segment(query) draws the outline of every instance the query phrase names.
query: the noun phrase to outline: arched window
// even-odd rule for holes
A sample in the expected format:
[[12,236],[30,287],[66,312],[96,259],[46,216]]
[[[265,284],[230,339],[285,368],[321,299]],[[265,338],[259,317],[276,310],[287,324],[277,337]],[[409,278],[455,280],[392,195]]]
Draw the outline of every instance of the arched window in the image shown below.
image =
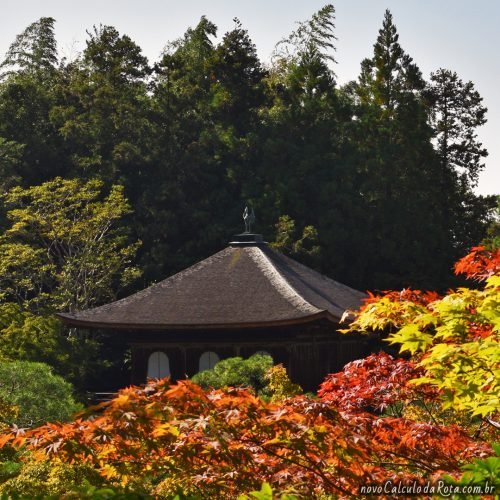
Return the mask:
[[168,357],[165,353],[160,351],[156,351],[151,354],[148,359],[147,377],[150,378],[158,379],[170,376],[170,372],[169,361]]
[[200,358],[199,365],[199,372],[204,371],[210,369],[212,369],[215,365],[215,364],[219,362],[220,358],[219,357],[216,353],[211,351],[207,351],[202,354]]

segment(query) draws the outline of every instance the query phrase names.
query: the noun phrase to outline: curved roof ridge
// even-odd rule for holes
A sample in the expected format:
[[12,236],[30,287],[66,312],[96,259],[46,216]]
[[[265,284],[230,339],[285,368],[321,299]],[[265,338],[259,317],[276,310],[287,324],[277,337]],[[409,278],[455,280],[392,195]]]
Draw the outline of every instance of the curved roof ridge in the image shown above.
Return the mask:
[[313,305],[305,299],[276,267],[270,259],[260,247],[247,247],[248,254],[260,270],[266,277],[278,293],[301,312],[314,314],[325,311]]
[[285,276],[294,289],[307,301],[319,309],[327,311],[334,316],[340,319],[344,313],[346,309],[352,309],[361,305],[361,300],[367,295],[361,292],[328,277],[300,263],[273,249],[267,248],[263,250],[280,273]]
[[286,255],[275,250],[272,250],[276,253],[279,253],[282,258],[291,263],[296,267],[300,268],[306,272],[316,275],[320,279],[327,281],[344,290],[350,293],[356,294],[362,297],[367,297],[366,293],[362,292],[319,272],[314,269],[307,266],[298,261],[292,259]]

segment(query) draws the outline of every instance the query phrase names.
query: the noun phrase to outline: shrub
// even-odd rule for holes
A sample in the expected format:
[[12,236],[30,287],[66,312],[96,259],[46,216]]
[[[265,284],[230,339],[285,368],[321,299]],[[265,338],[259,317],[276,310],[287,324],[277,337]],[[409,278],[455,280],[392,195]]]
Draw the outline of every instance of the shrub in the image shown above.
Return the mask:
[[73,390],[72,386],[61,377],[52,373],[52,368],[45,364],[25,361],[2,361],[0,365],[0,401],[17,408],[16,412],[5,413],[0,416],[0,420],[9,425],[15,424],[20,427],[30,427],[37,426],[49,421],[64,421],[69,419],[74,413],[82,408],[80,404],[76,403],[72,396]]
[[243,387],[252,388],[258,393],[264,393],[269,381],[266,376],[267,372],[273,367],[273,360],[270,355],[258,354],[254,354],[250,358],[246,359],[239,357],[228,358],[217,363],[212,369],[201,372],[195,375],[191,380],[205,389],[212,388],[217,389],[227,387]]

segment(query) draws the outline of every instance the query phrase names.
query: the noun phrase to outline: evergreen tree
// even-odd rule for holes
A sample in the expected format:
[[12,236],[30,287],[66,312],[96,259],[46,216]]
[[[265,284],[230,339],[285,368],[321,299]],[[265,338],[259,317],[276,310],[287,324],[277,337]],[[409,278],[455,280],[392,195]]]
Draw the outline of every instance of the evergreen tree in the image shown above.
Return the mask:
[[355,227],[360,216],[359,193],[354,189],[355,176],[347,133],[351,125],[352,109],[350,102],[336,87],[332,66],[334,46],[334,8],[327,6],[299,25],[298,29],[278,45],[267,80],[272,101],[270,109],[264,111],[264,127],[261,131],[264,151],[261,172],[263,191],[262,199],[257,202],[257,208],[268,215],[268,231],[272,231],[276,222],[281,227],[281,216],[285,214],[295,222],[298,234],[313,228],[318,232],[314,259],[306,258],[309,264],[350,284],[356,285],[354,269],[351,265],[353,249],[357,247]]
[[472,82],[463,82],[456,73],[445,69],[440,69],[436,72],[431,73],[430,82],[427,88],[426,95],[429,100],[432,123],[436,131],[437,148],[443,171],[453,171],[467,184],[473,187],[477,184],[479,174],[484,168],[483,161],[488,153],[479,141],[477,137],[476,129],[486,123],[486,114],[487,110],[482,104],[483,99],[476,90]]
[[[431,143],[433,132],[427,122],[427,111],[420,96],[425,84],[419,69],[399,43],[399,37],[390,12],[386,11],[382,27],[375,43],[373,57],[362,62],[359,80],[349,88],[357,105],[353,137],[358,144],[359,188],[366,217],[360,232],[366,237],[361,248],[361,261],[357,263],[364,267],[359,277],[365,287],[391,288],[411,285],[423,287],[438,286],[451,262],[443,262],[439,256],[446,255],[447,231],[443,219],[441,205],[443,195],[439,188],[439,165]],[[406,256],[412,254],[420,257],[409,262]]]
[[[251,191],[255,177],[253,173],[259,148],[255,131],[259,125],[258,112],[265,99],[262,82],[264,72],[257,57],[255,47],[237,19],[234,29],[226,33],[218,46],[213,45],[212,40],[216,33],[216,26],[203,17],[195,28],[189,29],[183,38],[171,44],[156,70],[153,103],[157,126],[156,179],[145,201],[150,223],[146,240],[152,242],[151,251],[147,256],[148,262],[156,262],[161,275],[180,269],[225,245],[230,234],[240,229],[240,210],[246,193]],[[171,257],[166,262],[165,253]]]
[[154,127],[153,172],[147,185],[138,211],[144,222],[144,230],[140,235],[145,244],[142,258],[146,280],[157,279],[179,270],[194,262],[201,254],[206,256],[207,232],[212,230],[210,213],[206,206],[201,211],[199,206],[205,203],[205,194],[220,186],[220,182],[213,180],[208,165],[211,160],[203,143],[213,127],[209,110],[210,79],[207,65],[214,52],[213,40],[217,31],[217,27],[203,16],[195,28],[189,28],[181,39],[169,44],[160,62],[156,66],[153,80],[152,115]]
[[488,221],[495,206],[495,197],[483,197],[474,195],[473,188],[477,185],[479,173],[484,169],[484,161],[488,153],[477,138],[476,129],[486,123],[486,109],[482,104],[482,98],[476,90],[472,82],[463,82],[456,73],[440,68],[437,72],[431,74],[430,82],[427,86],[425,94],[429,108],[430,121],[435,131],[436,151],[441,165],[440,180],[441,190],[447,193],[446,203],[443,209],[446,214],[449,229],[448,239],[454,242],[454,258],[457,258],[484,237]]
[[98,177],[106,181],[108,186],[117,181],[125,186],[130,199],[133,203],[141,186],[141,177],[146,175],[151,132],[147,115],[148,107],[146,80],[149,70],[148,64],[139,47],[127,35],[120,35],[116,29],[110,26],[101,26],[88,33],[89,37],[81,58],[69,65],[61,72],[60,83],[57,89],[59,105],[52,110],[51,119],[64,140],[64,149],[71,158],[73,173],[84,178]]
[[54,30],[55,19],[48,17],[43,17],[31,24],[20,34],[16,38],[7,51],[4,61],[0,65],[4,76],[10,74],[14,71],[20,71],[24,73],[36,73],[38,77],[43,77],[43,73],[50,73],[54,71],[58,62],[57,47]]
[[67,170],[68,164],[57,129],[51,123],[50,114],[57,101],[54,90],[57,85],[59,74],[57,48],[54,31],[54,18],[42,18],[26,28],[11,45],[0,68],[3,72],[0,87],[0,135],[8,144],[18,144],[15,163],[10,163],[9,179],[16,179],[26,186],[39,183],[50,179],[57,175],[63,175]]
[[20,182],[20,178],[17,174],[19,170],[19,164],[21,160],[24,146],[13,141],[9,141],[1,137],[0,138],[0,196],[4,194],[7,190]]
[[27,188],[60,176],[83,179],[99,178],[107,186],[122,184],[134,211],[128,220],[135,238],[143,240],[140,256],[145,284],[192,264],[224,246],[230,233],[241,231],[240,213],[247,202],[257,211],[258,229],[271,242],[284,215],[294,221],[296,236],[315,234],[313,266],[355,287],[446,286],[448,266],[459,251],[483,238],[491,202],[472,193],[486,153],[476,136],[476,128],[485,122],[485,110],[472,82],[464,83],[453,72],[438,70],[427,87],[418,68],[402,48],[391,14],[387,11],[371,58],[363,61],[359,80],[338,89],[335,80],[335,9],[327,4],[278,45],[269,68],[263,68],[249,35],[239,22],[216,44],[217,27],[205,18],[170,45],[152,71],[139,46],[110,26],[93,27],[82,55],[72,62],[58,61],[53,18],[40,18],[15,39],[2,65],[3,78],[0,84],[0,192],[18,183]]

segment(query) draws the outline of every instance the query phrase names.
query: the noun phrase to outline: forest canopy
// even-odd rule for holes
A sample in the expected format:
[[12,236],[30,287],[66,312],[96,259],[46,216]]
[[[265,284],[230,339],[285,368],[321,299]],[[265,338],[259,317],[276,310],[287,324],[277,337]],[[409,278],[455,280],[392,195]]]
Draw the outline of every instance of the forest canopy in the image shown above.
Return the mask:
[[[217,27],[204,16],[179,39],[169,42],[159,61],[148,61],[138,45],[111,25],[90,28],[84,50],[72,60],[60,59],[54,29],[56,19],[45,17],[34,22],[16,37],[1,64],[0,103],[0,192],[5,194],[14,187],[28,189],[59,177],[81,183],[100,182],[108,191],[120,185],[132,211],[126,218],[130,245],[142,240],[137,266],[145,271],[137,289],[175,272],[225,246],[232,233],[241,232],[241,211],[248,202],[258,215],[256,229],[269,240],[290,240],[282,249],[291,253],[299,241],[298,257],[321,271],[362,290],[412,286],[443,289],[453,284],[452,262],[484,237],[494,200],[473,194],[487,154],[475,131],[486,121],[486,109],[473,83],[464,81],[451,69],[438,68],[426,78],[401,44],[392,14],[387,10],[372,52],[361,62],[359,79],[339,87],[335,75],[335,8],[327,4],[278,44],[269,64],[261,61],[249,34],[237,18],[232,29],[217,40]],[[3,231],[9,228],[6,214],[11,193],[2,199],[0,221]],[[283,216],[297,234],[283,234]],[[314,236],[301,245],[302,232]]]

